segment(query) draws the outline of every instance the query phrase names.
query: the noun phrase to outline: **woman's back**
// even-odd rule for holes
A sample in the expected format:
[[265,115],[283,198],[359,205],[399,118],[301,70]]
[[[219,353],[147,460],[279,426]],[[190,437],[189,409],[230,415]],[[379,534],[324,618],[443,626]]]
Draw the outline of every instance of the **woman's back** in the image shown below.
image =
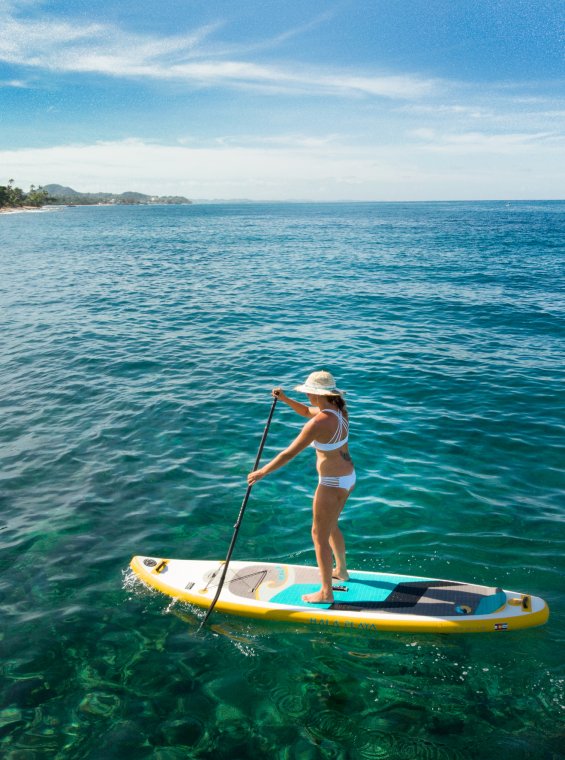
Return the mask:
[[321,411],[321,414],[329,413],[337,417],[337,424],[334,431],[329,440],[325,442],[316,440],[312,441],[312,446],[319,451],[327,452],[336,450],[347,444],[349,436],[349,421],[347,415],[341,410],[335,410],[327,408]]

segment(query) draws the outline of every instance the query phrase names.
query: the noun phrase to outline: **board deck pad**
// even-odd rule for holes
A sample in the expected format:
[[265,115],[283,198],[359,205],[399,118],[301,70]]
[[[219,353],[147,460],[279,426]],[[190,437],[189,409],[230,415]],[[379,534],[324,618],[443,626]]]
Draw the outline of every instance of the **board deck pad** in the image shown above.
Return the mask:
[[[320,590],[320,576],[317,567],[282,564],[233,561],[228,567],[222,590],[216,605],[217,610],[245,616],[276,620],[329,624],[345,627],[369,627],[373,629],[435,632],[477,632],[529,627],[545,623],[550,613],[543,599],[489,586],[415,576],[364,571],[351,571],[349,580],[333,579],[334,602],[308,603],[301,597]],[[216,594],[224,568],[224,562],[134,557],[130,566],[145,583],[167,594],[207,608]]]
[[[316,603],[317,608],[354,611],[375,610],[433,616],[450,616],[475,613],[488,614],[501,606],[507,598],[501,589],[420,578],[381,575],[377,580],[352,572],[348,581],[334,580],[334,603]],[[269,597],[269,602],[294,606],[303,606],[302,595],[319,591],[320,583],[317,568],[303,567],[296,572],[293,585]],[[234,595],[253,599],[258,589],[266,580],[273,584],[276,580],[275,573],[265,566],[256,565],[236,574],[229,582],[229,589]]]

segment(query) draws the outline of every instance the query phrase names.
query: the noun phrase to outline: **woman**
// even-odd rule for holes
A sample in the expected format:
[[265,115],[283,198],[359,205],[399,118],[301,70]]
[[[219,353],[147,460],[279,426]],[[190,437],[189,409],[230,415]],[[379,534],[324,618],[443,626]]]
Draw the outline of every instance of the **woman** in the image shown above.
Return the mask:
[[[334,378],[328,371],[311,372],[305,383],[294,388],[308,396],[311,407],[288,398],[281,388],[274,389],[273,394],[286,403],[298,414],[309,419],[296,439],[285,449],[264,466],[248,475],[248,484],[252,485],[269,473],[281,468],[310,444],[316,449],[319,482],[313,500],[313,513],[312,536],[321,577],[321,589],[316,593],[304,595],[302,600],[312,603],[324,603],[333,602],[332,577],[341,580],[349,580],[347,568],[343,535],[337,525],[339,516],[354,486],[356,478],[354,467],[348,448],[348,438],[349,422],[342,391],[337,389]],[[336,566],[332,576],[332,551]]]

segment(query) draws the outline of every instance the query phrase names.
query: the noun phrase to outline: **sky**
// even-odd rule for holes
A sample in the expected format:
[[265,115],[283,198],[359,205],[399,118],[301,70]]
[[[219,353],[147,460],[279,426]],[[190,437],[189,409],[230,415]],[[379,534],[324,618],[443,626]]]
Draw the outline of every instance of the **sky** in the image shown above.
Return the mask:
[[19,187],[57,183],[85,192],[131,190],[153,194],[180,194],[193,199],[372,201],[522,199],[563,199],[565,186],[565,4],[556,0],[180,0],[0,0],[0,185],[13,178]]

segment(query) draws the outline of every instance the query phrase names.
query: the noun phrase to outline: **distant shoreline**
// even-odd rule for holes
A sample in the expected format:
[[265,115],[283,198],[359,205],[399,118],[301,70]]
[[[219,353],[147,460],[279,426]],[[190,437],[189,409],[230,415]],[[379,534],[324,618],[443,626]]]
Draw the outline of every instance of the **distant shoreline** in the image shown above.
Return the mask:
[[69,208],[124,207],[151,207],[199,205],[337,205],[371,205],[432,204],[502,204],[509,206],[515,204],[534,203],[546,203],[555,204],[564,203],[565,199],[502,199],[478,200],[474,199],[466,200],[399,201],[367,200],[356,201],[342,200],[337,201],[291,200],[260,200],[238,199],[220,200],[210,199],[197,199],[188,204],[184,203],[150,202],[122,203],[110,202],[45,204],[41,206],[6,206],[0,207],[0,215],[5,215],[27,213],[44,213],[50,211],[58,211]]
[[0,214],[7,214],[30,213],[36,213],[44,211],[49,208],[49,206],[24,206],[20,207],[4,207],[0,208]]

